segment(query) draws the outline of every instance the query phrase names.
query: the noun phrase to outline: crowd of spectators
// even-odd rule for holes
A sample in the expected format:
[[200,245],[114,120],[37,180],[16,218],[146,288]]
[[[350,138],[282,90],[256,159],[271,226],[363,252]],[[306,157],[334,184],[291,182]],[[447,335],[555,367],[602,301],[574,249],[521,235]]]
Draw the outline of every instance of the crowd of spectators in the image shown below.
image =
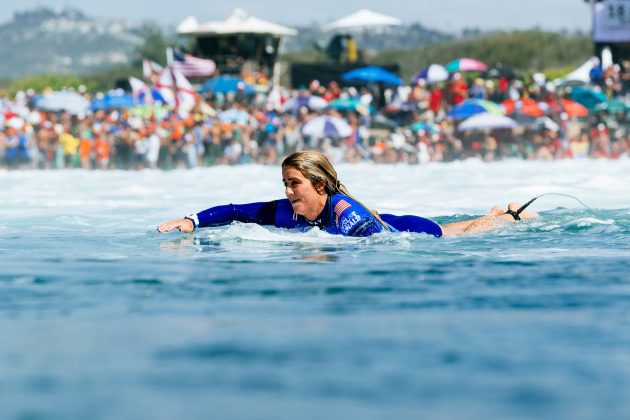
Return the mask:
[[[333,162],[420,163],[450,161],[474,157],[487,161],[509,158],[537,159],[596,158],[618,158],[630,155],[630,128],[625,107],[612,112],[604,107],[592,108],[587,116],[573,116],[561,103],[572,87],[554,85],[538,77],[523,79],[507,75],[482,76],[478,74],[454,73],[447,81],[431,84],[421,79],[409,86],[394,88],[376,85],[342,87],[335,81],[324,86],[315,80],[309,85],[293,90],[282,88],[266,92],[246,93],[241,83],[232,93],[200,95],[194,108],[184,116],[158,105],[148,105],[126,109],[107,109],[84,113],[46,112],[33,107],[34,92],[20,92],[14,98],[0,97],[0,167],[42,169],[80,168],[95,169],[191,168],[202,166],[248,163],[275,164],[290,152],[305,149],[321,149]],[[513,129],[458,131],[459,119],[449,117],[448,111],[470,97],[500,103],[512,100],[514,111],[511,115],[520,125]],[[615,65],[603,70],[595,62],[590,88],[623,103],[630,92],[624,66]],[[332,135],[305,136],[302,129],[306,122],[323,115],[342,119],[351,127],[351,134],[343,137]],[[524,99],[532,100],[545,112],[537,118],[519,113],[519,105]],[[316,106],[310,104],[310,97],[321,98]]]

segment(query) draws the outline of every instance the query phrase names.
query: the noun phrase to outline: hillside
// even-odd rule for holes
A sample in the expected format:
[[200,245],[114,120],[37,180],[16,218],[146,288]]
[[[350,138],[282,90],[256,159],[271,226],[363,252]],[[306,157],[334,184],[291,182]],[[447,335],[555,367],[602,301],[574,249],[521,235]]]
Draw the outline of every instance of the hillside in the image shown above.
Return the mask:
[[[12,86],[17,79],[32,81],[27,76],[50,75],[95,75],[99,86],[109,83],[114,76],[105,74],[110,70],[124,72],[140,58],[138,52],[142,50],[142,55],[161,62],[164,46],[178,44],[174,31],[154,24],[117,20],[104,20],[87,16],[80,11],[72,9],[57,11],[45,7],[14,14],[12,21],[0,24],[0,87]],[[592,53],[592,42],[587,34],[545,32],[536,30],[486,33],[475,30],[465,31],[458,36],[430,29],[418,23],[374,31],[353,33],[359,48],[365,50],[369,62],[376,64],[399,64],[403,78],[407,79],[417,71],[431,63],[443,63],[464,56],[475,57],[491,65],[499,62],[503,65],[523,72],[568,69],[585,61]],[[326,60],[324,51],[333,34],[324,32],[316,25],[298,28],[298,35],[287,39],[284,59],[290,62],[315,62]]]
[[0,78],[15,78],[46,73],[69,74],[89,73],[113,66],[129,64],[133,59],[134,48],[142,41],[142,27],[139,23],[123,21],[109,21],[91,18],[76,10],[69,9],[61,11],[54,11],[45,7],[15,14],[12,20],[0,26],[0,65]]
[[402,75],[407,79],[416,72],[432,63],[445,64],[452,60],[463,57],[474,57],[492,66],[499,62],[505,67],[512,68],[524,73],[557,69],[570,69],[586,61],[593,53],[593,44],[591,39],[587,34],[573,33],[560,33],[532,30],[524,31],[483,33],[464,38],[445,44],[429,46],[425,48],[406,49],[398,48],[385,51],[373,59],[374,63],[396,63],[400,65]]
[[[454,35],[430,29],[418,23],[414,23],[396,27],[390,27],[367,31],[343,31],[354,36],[360,48],[365,48],[372,53],[376,53],[393,48],[402,49],[413,49],[446,42],[450,42],[456,39]],[[320,26],[311,26],[307,27],[297,27],[298,35],[287,39],[285,49],[286,53],[304,52],[310,49],[324,49],[334,33],[321,31]]]

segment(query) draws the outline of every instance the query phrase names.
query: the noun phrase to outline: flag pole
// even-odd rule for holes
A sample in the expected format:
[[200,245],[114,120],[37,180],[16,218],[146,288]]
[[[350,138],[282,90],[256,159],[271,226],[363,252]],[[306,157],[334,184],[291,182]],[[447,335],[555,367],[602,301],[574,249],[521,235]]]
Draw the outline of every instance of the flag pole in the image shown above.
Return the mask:
[[173,48],[169,47],[167,47],[166,50],[166,55],[167,65],[170,66],[173,64]]

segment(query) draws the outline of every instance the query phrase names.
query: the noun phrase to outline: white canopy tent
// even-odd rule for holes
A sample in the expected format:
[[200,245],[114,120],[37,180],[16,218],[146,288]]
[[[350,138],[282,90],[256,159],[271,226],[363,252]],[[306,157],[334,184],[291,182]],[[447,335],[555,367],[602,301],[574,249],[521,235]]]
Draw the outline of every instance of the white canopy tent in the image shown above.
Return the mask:
[[222,34],[254,33],[259,34],[267,34],[279,36],[293,36],[297,35],[297,30],[277,24],[258,18],[250,16],[243,9],[237,8],[230,17],[223,21],[211,21],[200,24],[195,17],[189,17],[179,24],[177,30],[178,34],[183,35]]
[[[247,36],[270,37],[278,39],[277,54],[281,53],[284,47],[285,38],[288,36],[293,36],[297,35],[297,30],[274,23],[258,18],[250,16],[243,9],[237,8],[225,21],[211,21],[200,24],[195,17],[189,17],[179,24],[177,30],[178,34],[195,38],[232,36],[243,34]],[[280,69],[280,64],[276,59],[273,65],[273,73],[272,78],[274,85],[279,85]]]
[[322,29],[326,31],[330,31],[340,29],[350,29],[354,28],[358,29],[365,28],[383,26],[399,26],[403,22],[399,19],[365,9],[362,9],[350,15],[330,23],[323,26]]
[[593,67],[595,56],[584,63],[576,69],[570,73],[560,78],[553,80],[553,83],[557,86],[566,83],[573,82],[590,83],[590,72]]

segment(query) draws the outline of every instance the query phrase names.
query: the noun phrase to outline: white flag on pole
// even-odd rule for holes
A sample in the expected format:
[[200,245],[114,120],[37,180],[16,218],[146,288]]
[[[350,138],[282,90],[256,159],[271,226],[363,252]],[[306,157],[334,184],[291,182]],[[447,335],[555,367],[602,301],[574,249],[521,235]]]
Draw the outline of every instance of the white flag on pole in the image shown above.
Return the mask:
[[161,74],[155,86],[159,89],[160,93],[168,105],[174,106],[180,116],[187,116],[194,106],[196,102],[196,92],[188,80],[175,68],[168,66]]

